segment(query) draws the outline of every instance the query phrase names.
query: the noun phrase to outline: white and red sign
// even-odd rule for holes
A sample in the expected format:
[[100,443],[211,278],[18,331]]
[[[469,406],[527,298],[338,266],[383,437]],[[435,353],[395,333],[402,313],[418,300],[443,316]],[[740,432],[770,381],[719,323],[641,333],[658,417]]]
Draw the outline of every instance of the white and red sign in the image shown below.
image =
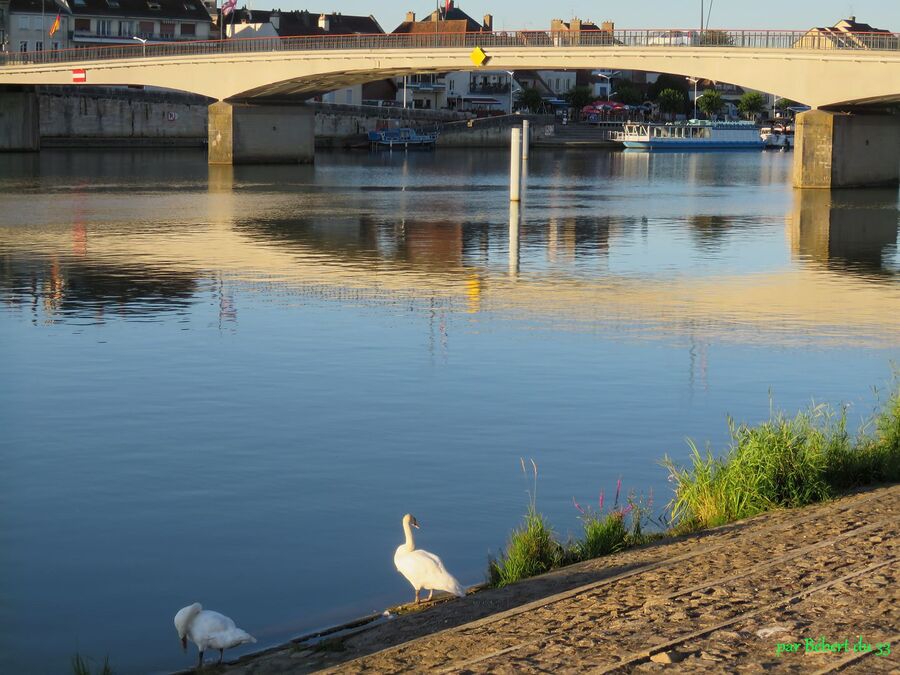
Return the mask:
[[86,71],[83,69],[72,69],[72,83],[86,83]]

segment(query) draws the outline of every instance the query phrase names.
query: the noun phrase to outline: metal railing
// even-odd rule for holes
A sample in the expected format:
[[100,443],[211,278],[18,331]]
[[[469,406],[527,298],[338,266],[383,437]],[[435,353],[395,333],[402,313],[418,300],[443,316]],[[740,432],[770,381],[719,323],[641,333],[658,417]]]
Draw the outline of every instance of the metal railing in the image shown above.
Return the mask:
[[0,54],[0,65],[78,63],[119,59],[238,54],[287,51],[409,49],[416,48],[445,49],[481,47],[486,50],[501,47],[533,48],[582,47],[638,47],[642,48],[667,47],[774,49],[795,49],[819,51],[848,50],[900,51],[900,33],[836,33],[812,31],[642,29],[607,31],[512,31],[418,34],[334,35],[277,38],[273,37],[145,44],[87,47],[50,51]]

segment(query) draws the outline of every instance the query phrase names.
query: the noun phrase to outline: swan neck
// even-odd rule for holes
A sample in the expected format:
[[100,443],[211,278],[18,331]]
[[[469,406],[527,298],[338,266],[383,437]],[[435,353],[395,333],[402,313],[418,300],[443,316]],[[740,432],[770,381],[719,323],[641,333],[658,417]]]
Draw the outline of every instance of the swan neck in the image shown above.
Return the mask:
[[411,527],[408,521],[404,521],[403,524],[405,535],[405,543],[404,547],[407,552],[413,551],[415,547],[414,544],[413,536]]

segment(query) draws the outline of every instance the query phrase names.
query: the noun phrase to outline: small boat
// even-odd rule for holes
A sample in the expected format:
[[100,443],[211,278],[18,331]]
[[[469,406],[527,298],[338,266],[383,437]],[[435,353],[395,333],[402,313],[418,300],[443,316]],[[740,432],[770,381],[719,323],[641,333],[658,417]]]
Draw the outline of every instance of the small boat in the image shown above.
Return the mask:
[[412,147],[433,148],[438,136],[438,132],[429,132],[421,133],[411,128],[396,128],[368,132],[369,143],[373,147],[402,148],[406,149]]
[[612,132],[609,139],[623,143],[625,147],[650,150],[662,149],[762,149],[764,145],[759,133],[759,129],[751,122],[719,122],[692,120],[687,122],[667,123],[625,123],[623,132]]
[[786,151],[792,149],[794,145],[794,134],[792,126],[789,124],[776,123],[771,125],[760,128],[760,136],[764,143],[765,149],[770,149]]

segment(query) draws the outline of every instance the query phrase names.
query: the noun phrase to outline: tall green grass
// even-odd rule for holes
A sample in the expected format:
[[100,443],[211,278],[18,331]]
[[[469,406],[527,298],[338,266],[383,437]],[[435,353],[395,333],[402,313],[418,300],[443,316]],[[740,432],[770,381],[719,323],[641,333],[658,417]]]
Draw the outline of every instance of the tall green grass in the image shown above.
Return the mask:
[[681,469],[667,456],[663,461],[675,486],[675,495],[670,505],[673,530],[683,532],[720,525],[777,508],[802,506],[832,498],[841,491],[858,486],[900,479],[900,387],[892,393],[883,409],[853,438],[847,431],[846,409],[835,410],[827,406],[815,406],[790,418],[781,413],[773,413],[770,420],[755,426],[729,424],[731,445],[723,456],[715,458],[708,449],[703,454],[691,440],[690,466]]
[[[73,675],[95,675],[89,664],[90,659],[83,658],[80,653],[76,653],[71,660]],[[108,655],[104,660],[102,668],[96,671],[96,675],[115,675],[109,664]]]
[[[768,421],[752,426],[728,420],[731,443],[724,455],[717,457],[708,449],[701,452],[693,441],[688,441],[691,452],[688,466],[682,469],[666,456],[663,460],[674,486],[674,496],[669,505],[670,519],[662,528],[673,534],[721,525],[777,508],[796,507],[827,500],[848,489],[875,483],[900,481],[900,374],[884,406],[853,436],[847,430],[847,410],[818,405],[790,417],[773,410]],[[652,493],[648,503],[630,493],[626,506],[619,507],[620,479],[612,511],[604,512],[602,491],[597,511],[575,503],[583,527],[579,537],[562,544],[536,505],[537,465],[532,461],[531,479],[521,459],[523,474],[534,486],[528,489],[529,505],[523,524],[511,533],[506,549],[489,562],[488,578],[492,586],[502,586],[579,561],[619,552],[649,539],[642,527],[652,510]]]

